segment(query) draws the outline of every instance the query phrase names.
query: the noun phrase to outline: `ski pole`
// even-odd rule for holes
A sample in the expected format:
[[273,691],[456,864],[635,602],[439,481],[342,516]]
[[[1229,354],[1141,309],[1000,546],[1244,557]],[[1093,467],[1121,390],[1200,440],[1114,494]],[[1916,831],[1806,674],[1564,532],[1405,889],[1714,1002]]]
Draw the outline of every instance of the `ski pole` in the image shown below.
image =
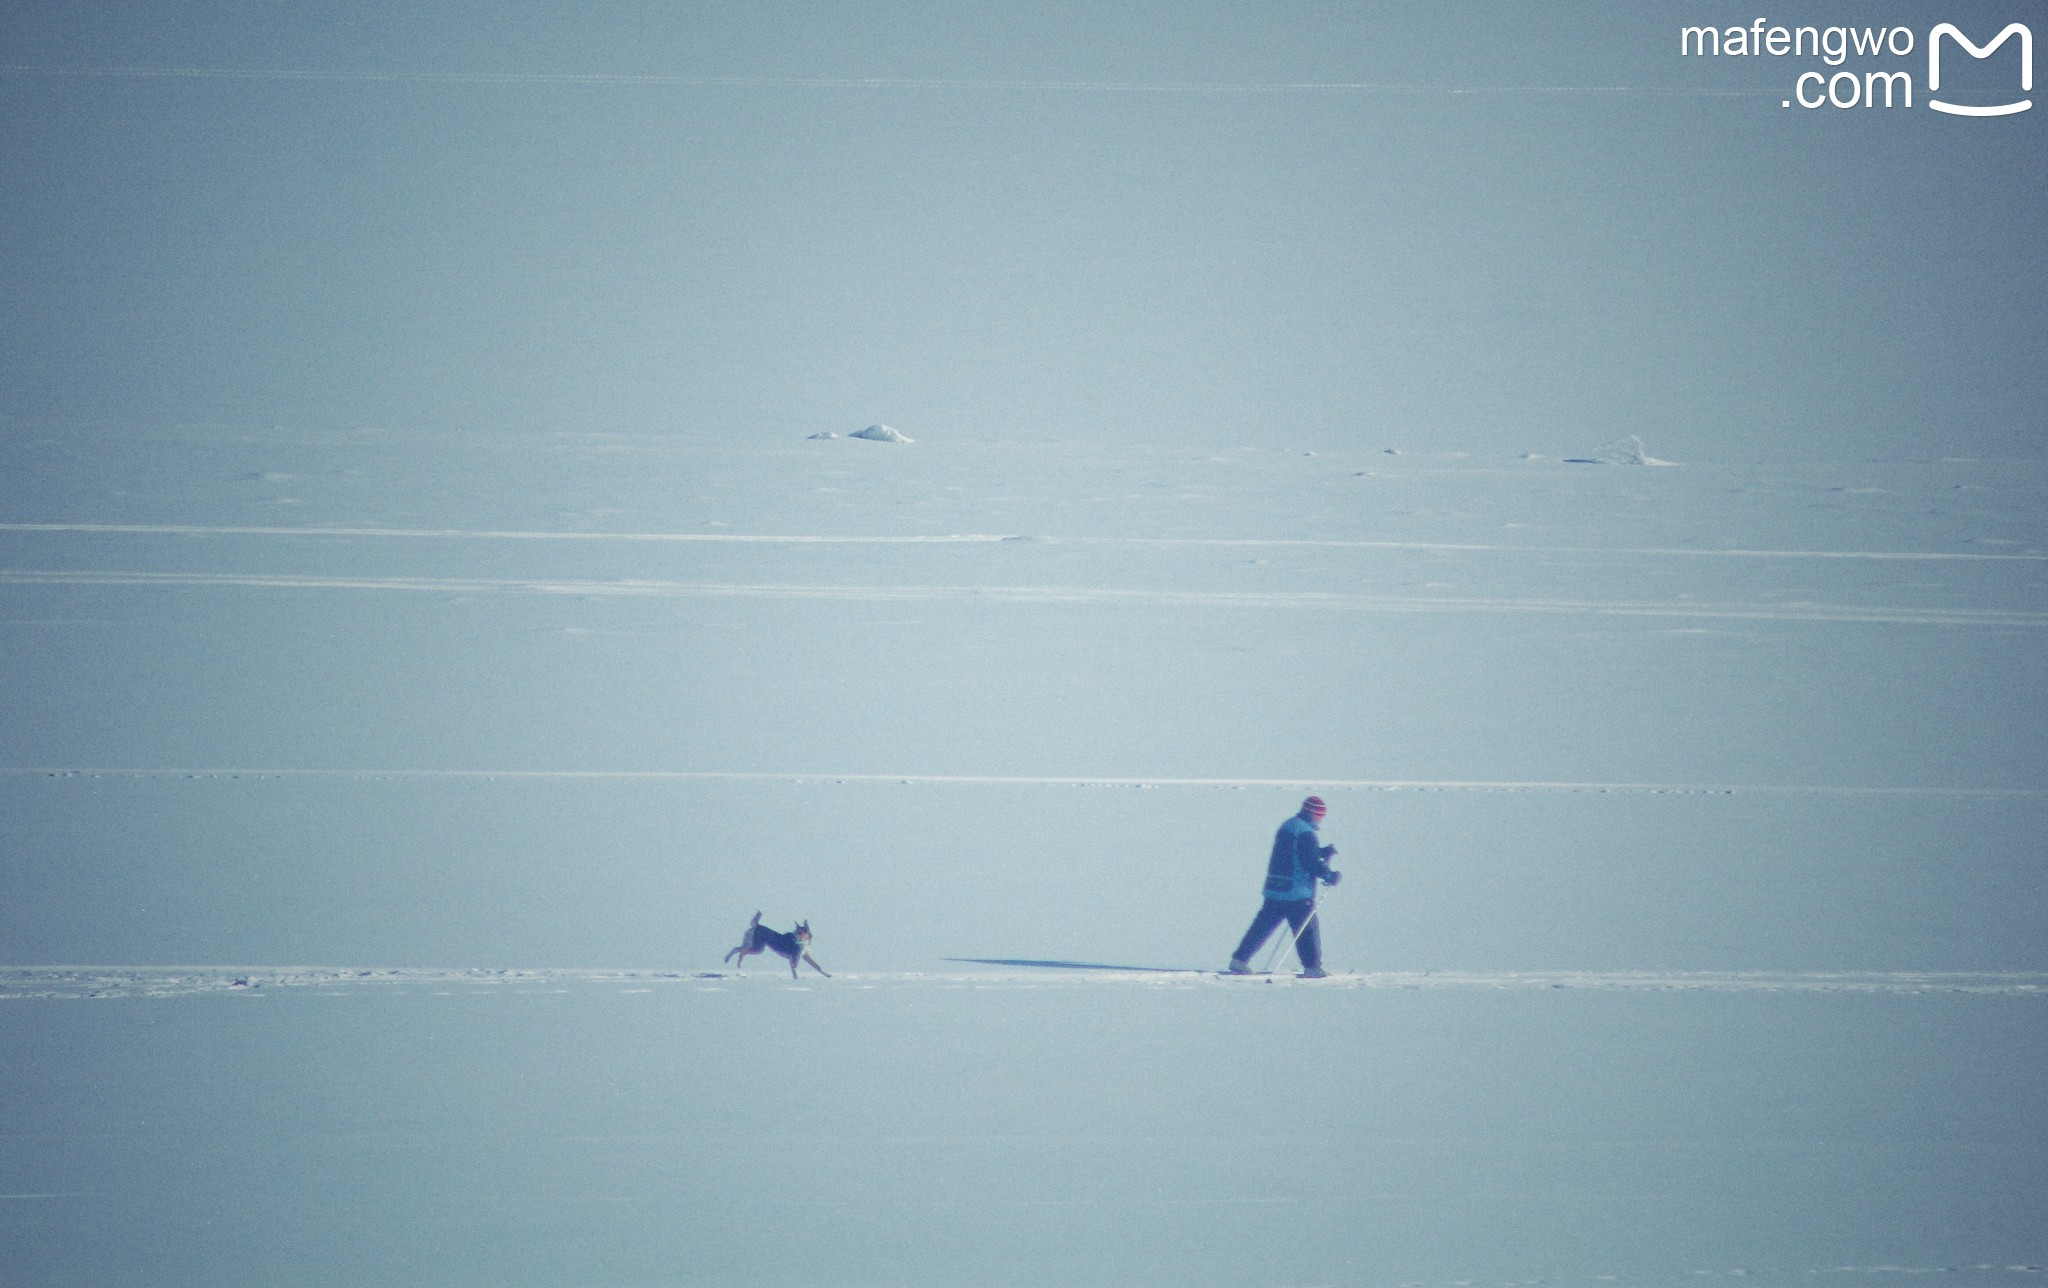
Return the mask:
[[1319,905],[1314,905],[1299,927],[1290,927],[1291,934],[1283,941],[1276,940],[1276,945],[1266,964],[1262,969],[1262,973],[1270,973],[1277,967],[1279,959],[1296,945],[1301,935],[1314,920],[1319,910]]
[[[1270,974],[1277,965],[1279,959],[1299,935],[1291,933],[1290,936],[1277,938],[1265,961],[1259,968],[1259,974]],[[1306,918],[1302,924],[1306,925]]]
[[[1284,944],[1278,944],[1266,964],[1261,973],[1270,973],[1277,965],[1279,958],[1298,943],[1299,938],[1316,919],[1320,910],[1320,901],[1312,905],[1310,913],[1303,920],[1299,927],[1292,928],[1292,934]],[[1328,887],[1323,893],[1327,897]]]

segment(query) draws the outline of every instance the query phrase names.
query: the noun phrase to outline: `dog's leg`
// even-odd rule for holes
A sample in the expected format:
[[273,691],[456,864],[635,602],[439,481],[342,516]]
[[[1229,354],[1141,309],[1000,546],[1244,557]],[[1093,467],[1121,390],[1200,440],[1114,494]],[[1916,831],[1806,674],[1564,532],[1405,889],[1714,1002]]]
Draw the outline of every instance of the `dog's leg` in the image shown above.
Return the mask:
[[830,978],[830,974],[823,969],[807,951],[803,955],[803,960],[809,964],[822,976]]
[[761,951],[757,943],[759,918],[761,914],[757,911],[744,934],[741,943],[725,956],[727,961],[733,961],[737,956],[736,973],[742,973],[745,958]]

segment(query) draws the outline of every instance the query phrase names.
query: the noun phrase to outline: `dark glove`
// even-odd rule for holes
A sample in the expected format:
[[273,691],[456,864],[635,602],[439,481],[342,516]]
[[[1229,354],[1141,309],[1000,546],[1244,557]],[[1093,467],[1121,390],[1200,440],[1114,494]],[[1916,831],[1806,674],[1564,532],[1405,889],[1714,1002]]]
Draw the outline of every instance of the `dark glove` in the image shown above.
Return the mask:
[[1325,884],[1333,887],[1338,884],[1341,879],[1341,872],[1332,869],[1324,879]]

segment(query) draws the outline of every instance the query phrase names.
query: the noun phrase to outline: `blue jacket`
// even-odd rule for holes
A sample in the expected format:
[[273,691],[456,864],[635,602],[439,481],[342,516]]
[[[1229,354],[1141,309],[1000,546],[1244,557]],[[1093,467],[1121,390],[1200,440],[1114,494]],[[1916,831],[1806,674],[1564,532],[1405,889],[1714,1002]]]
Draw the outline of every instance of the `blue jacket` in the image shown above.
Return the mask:
[[1281,826],[1275,837],[1264,887],[1266,899],[1284,902],[1311,900],[1315,897],[1315,884],[1318,879],[1327,880],[1332,873],[1326,861],[1329,851],[1318,845],[1317,823],[1305,814],[1297,814]]

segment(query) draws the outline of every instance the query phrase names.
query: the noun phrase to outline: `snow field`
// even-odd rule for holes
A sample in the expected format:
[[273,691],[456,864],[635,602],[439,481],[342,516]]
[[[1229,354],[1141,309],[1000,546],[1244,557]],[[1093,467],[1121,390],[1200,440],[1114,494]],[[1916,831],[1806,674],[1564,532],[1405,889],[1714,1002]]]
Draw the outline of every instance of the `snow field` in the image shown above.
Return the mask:
[[1274,987],[1243,980],[1196,989],[1087,982],[1039,988],[966,976],[790,981],[766,970],[741,981],[515,977],[487,985],[429,978],[91,1001],[10,1002],[3,1051],[14,1093],[39,1107],[37,1128],[16,1133],[4,1169],[10,1264],[32,1283],[662,1283],[1019,1284],[1464,1283],[1665,1284],[1683,1281],[2036,1283],[2039,1265],[2001,1257],[2038,1223],[2041,1038],[2037,998],[1957,994]]
[[[169,430],[25,434],[1,440],[0,631],[13,667],[0,739],[0,844],[12,897],[0,909],[0,1075],[25,1118],[0,1163],[6,1261],[38,1284],[1037,1284],[1917,1283],[2030,1284],[2040,1275],[2042,911],[2043,476],[2035,463],[1948,461],[1576,466],[1577,444],[1516,458],[973,441],[913,426],[914,442]],[[1252,911],[1269,833],[1309,790],[1325,796],[1345,881],[1324,906],[1331,981],[1213,979]],[[809,918],[829,980],[718,966],[755,908],[771,926]]]

